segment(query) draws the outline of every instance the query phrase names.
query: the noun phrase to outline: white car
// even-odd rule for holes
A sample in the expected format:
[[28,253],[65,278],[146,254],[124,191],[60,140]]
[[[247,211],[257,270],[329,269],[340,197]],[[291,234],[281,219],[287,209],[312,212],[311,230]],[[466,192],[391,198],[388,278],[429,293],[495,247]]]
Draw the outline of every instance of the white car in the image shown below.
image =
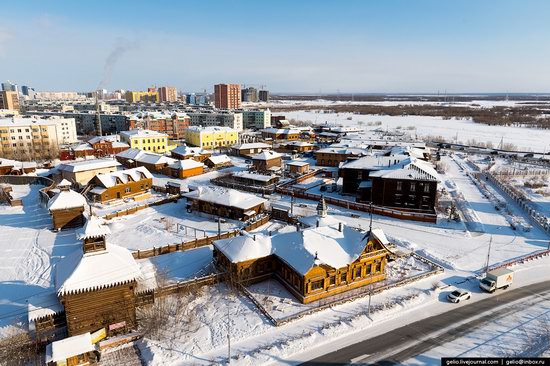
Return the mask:
[[457,303],[464,300],[468,300],[472,297],[470,292],[465,290],[457,289],[447,295],[447,298],[450,302]]

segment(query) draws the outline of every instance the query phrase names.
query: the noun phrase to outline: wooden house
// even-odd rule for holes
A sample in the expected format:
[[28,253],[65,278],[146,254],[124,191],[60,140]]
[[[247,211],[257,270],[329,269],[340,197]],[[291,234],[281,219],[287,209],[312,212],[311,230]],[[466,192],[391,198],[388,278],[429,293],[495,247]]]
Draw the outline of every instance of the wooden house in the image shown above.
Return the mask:
[[111,135],[107,136],[97,136],[92,138],[85,143],[79,145],[73,148],[73,158],[83,158],[91,156],[100,157],[115,155],[130,148],[128,144],[120,142],[120,137],[117,135]]
[[301,175],[309,172],[310,168],[310,164],[308,162],[302,161],[291,161],[287,163],[286,164],[286,165],[290,173],[298,175]]
[[368,156],[344,164],[338,172],[343,181],[342,188],[342,193],[356,195],[358,202],[370,202],[372,197],[373,204],[381,206],[397,208],[404,210],[414,210],[431,213],[435,210],[437,195],[438,174],[430,163],[405,155],[394,155],[390,156]]
[[153,175],[144,167],[138,167],[136,168],[98,175],[91,180],[86,190],[91,201],[103,203],[119,199],[129,198],[138,199],[143,199],[149,197],[153,182]]
[[62,179],[65,179],[74,184],[77,184],[82,187],[86,186],[96,175],[106,173],[114,172],[122,165],[115,160],[107,158],[105,159],[94,159],[74,162],[61,164],[57,167]]
[[195,161],[194,159],[187,159],[185,160],[178,160],[173,163],[168,165],[167,169],[164,170],[169,173],[165,175],[168,175],[182,179],[198,175],[203,174],[205,166],[202,162]]
[[295,153],[303,153],[315,150],[316,146],[311,143],[303,141],[292,141],[282,144],[281,144],[279,148],[284,152]]
[[109,228],[99,218],[91,217],[77,237],[83,242],[82,251],[76,251],[60,260],[55,267],[55,286],[58,298],[65,310],[68,335],[73,336],[104,329],[107,336],[128,332],[136,327],[135,289],[141,273],[138,265],[130,252],[125,248],[107,243],[106,237],[110,234]]
[[262,130],[261,132],[264,139],[281,140],[298,140],[303,132],[299,130],[291,128],[282,128],[280,129],[271,127]]
[[172,157],[176,159],[184,160],[188,159],[192,159],[199,162],[203,162],[212,155],[212,151],[206,150],[199,147],[192,147],[184,145],[181,145],[170,151]]
[[12,160],[8,159],[0,158],[0,175],[19,175],[31,173],[35,173],[37,166],[37,162],[25,162]]
[[340,222],[334,225],[317,224],[316,226],[297,231],[280,233],[272,236],[246,234],[233,238],[214,241],[214,262],[222,270],[229,271],[235,280],[245,284],[257,282],[273,277],[280,281],[300,302],[307,303],[368,285],[386,279],[385,266],[391,253],[387,248],[389,242],[381,229],[373,229],[367,232],[352,228]]
[[45,362],[47,366],[74,366],[89,365],[91,361],[96,359],[94,352],[95,349],[90,332],[87,332],[82,334],[55,341],[46,346]]
[[59,230],[66,228],[78,227],[83,225],[84,219],[83,214],[87,205],[85,197],[78,193],[70,189],[71,184],[68,180],[63,180],[56,186],[59,190],[48,202],[47,207],[52,217],[54,229]]
[[116,155],[117,160],[126,167],[130,168],[139,167],[144,167],[148,170],[153,172],[170,175],[170,172],[168,166],[177,162],[178,160],[171,158],[167,156],[151,152],[146,152],[135,148],[131,148]]
[[261,172],[266,172],[280,169],[282,162],[282,155],[274,151],[263,151],[260,153],[252,156],[252,169]]
[[205,165],[212,169],[219,169],[233,166],[231,159],[226,155],[215,155],[217,156],[212,156],[207,158],[204,162]]
[[253,155],[261,152],[265,150],[269,150],[273,147],[265,143],[259,142],[253,143],[244,143],[232,146],[231,148],[232,154],[238,156],[249,157]]
[[279,181],[279,176],[272,174],[260,174],[252,172],[242,171],[238,171],[231,174],[231,176],[233,181],[239,184],[248,186],[253,187],[266,187],[275,184]]
[[267,200],[254,195],[231,189],[220,187],[202,186],[197,189],[183,195],[187,200],[187,208],[189,211],[194,210],[222,217],[239,220],[247,220],[265,211],[265,205]]

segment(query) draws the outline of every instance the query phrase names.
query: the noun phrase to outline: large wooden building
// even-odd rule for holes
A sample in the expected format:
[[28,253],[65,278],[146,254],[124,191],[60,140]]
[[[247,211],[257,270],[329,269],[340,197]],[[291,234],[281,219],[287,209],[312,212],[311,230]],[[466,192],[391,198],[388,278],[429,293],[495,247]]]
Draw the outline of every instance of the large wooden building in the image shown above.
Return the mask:
[[267,236],[259,234],[246,234],[233,238],[214,241],[214,263],[221,269],[229,272],[234,279],[242,283],[255,283],[274,276],[303,304],[368,285],[386,279],[385,266],[391,253],[387,248],[389,242],[381,229],[373,229],[367,232],[349,227],[340,222],[324,225],[329,221],[320,216],[315,226],[300,230]]
[[265,211],[265,205],[267,200],[254,195],[231,189],[220,187],[202,186],[184,195],[187,199],[187,209],[198,211],[222,217],[239,220],[247,220],[252,218]]
[[437,185],[439,181],[438,174],[430,163],[405,155],[392,155],[388,156],[367,156],[344,164],[339,170],[339,175],[342,179],[342,193],[356,195],[358,202],[371,202],[376,205],[397,208],[404,210],[412,210],[433,213],[437,202]]
[[94,159],[61,164],[57,168],[62,179],[65,179],[72,183],[83,187],[87,185],[95,175],[117,171],[121,164],[115,160],[107,158],[104,159]]
[[84,222],[84,218],[83,214],[87,205],[85,197],[78,193],[70,189],[71,183],[66,180],[62,180],[57,186],[58,191],[48,202],[47,207],[52,217],[54,229],[59,230],[65,228],[69,228],[82,226]]
[[192,159],[197,161],[202,162],[211,156],[212,156],[212,151],[203,149],[199,147],[192,147],[184,145],[181,145],[170,151],[172,157],[176,159],[186,160],[187,159]]
[[231,147],[232,154],[238,156],[248,157],[252,155],[260,153],[265,150],[269,150],[273,147],[265,143],[259,142],[252,143],[244,143],[235,145]]
[[185,178],[202,174],[204,173],[204,164],[194,159],[187,158],[183,160],[174,159],[167,156],[150,152],[146,152],[136,149],[129,149],[116,156],[117,160],[127,167],[145,167],[150,171],[178,178]]
[[364,149],[360,148],[344,147],[328,147],[315,151],[316,165],[319,166],[325,166],[338,167],[340,163],[344,162],[350,158],[356,158],[367,155],[368,151]]
[[153,182],[153,175],[144,167],[139,167],[130,169],[103,174],[99,174],[91,180],[86,189],[91,201],[103,203],[119,199],[129,198],[138,199],[143,199],[149,197]]
[[57,295],[65,310],[67,325],[68,335],[72,336],[105,329],[106,335],[110,336],[126,332],[136,328],[136,317],[135,292],[137,281],[141,274],[140,270],[130,251],[119,246],[107,243],[106,238],[110,233],[109,228],[100,219],[93,217],[87,221],[83,231],[77,236],[82,242],[82,251],[77,251],[63,258],[55,266],[55,284]]

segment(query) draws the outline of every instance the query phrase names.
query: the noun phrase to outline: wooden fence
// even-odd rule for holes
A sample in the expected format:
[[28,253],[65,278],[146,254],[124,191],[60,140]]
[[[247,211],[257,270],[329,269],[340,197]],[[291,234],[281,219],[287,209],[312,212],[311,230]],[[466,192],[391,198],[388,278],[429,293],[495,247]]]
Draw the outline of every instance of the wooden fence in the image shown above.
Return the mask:
[[136,213],[137,212],[146,208],[160,205],[171,202],[177,202],[180,197],[178,195],[174,195],[168,197],[161,200],[148,203],[145,203],[125,209],[114,212],[103,216],[103,219],[108,220],[113,218],[120,217]]
[[167,285],[159,288],[147,290],[136,293],[136,306],[142,306],[154,303],[155,299],[165,296],[183,292],[196,288],[217,283],[223,281],[223,273],[217,273],[172,284]]
[[135,259],[142,259],[170,253],[178,251],[182,251],[210,245],[216,240],[225,239],[238,236],[241,230],[250,231],[255,229],[267,223],[270,219],[270,215],[266,215],[258,220],[247,224],[246,226],[241,229],[236,229],[234,230],[200,238],[196,238],[192,240],[185,242],[175,244],[171,244],[159,247],[154,247],[150,249],[133,252],[132,254]]

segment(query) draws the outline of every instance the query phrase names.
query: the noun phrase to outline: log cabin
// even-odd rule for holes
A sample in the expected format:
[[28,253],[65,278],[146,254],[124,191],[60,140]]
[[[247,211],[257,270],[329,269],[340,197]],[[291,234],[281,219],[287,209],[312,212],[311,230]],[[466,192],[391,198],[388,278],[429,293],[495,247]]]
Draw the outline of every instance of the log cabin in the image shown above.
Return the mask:
[[252,170],[260,172],[267,172],[280,169],[282,162],[282,155],[274,151],[267,150],[252,156]]
[[385,268],[391,253],[387,247],[389,243],[382,229],[372,229],[366,232],[346,226],[341,222],[335,223],[328,220],[323,224],[321,215],[315,226],[292,232],[285,232],[271,236],[244,233],[242,236],[214,241],[214,259],[216,266],[230,274],[234,280],[246,284],[254,283],[273,277],[280,281],[301,303],[308,303],[371,284],[386,279]]
[[144,167],[139,167],[130,169],[98,175],[91,180],[86,189],[91,201],[103,203],[126,198],[132,198],[136,200],[149,197],[153,182],[153,175]]
[[197,161],[193,159],[188,159],[184,160],[178,160],[173,163],[168,165],[167,169],[163,171],[172,177],[176,177],[181,179],[198,175],[203,174],[205,166],[202,162]]
[[220,187],[202,186],[197,189],[183,195],[187,200],[187,208],[189,212],[193,210],[222,217],[244,221],[252,218],[265,211],[266,200],[257,196],[231,189]]
[[87,205],[85,197],[78,193],[70,189],[71,183],[64,179],[56,186],[59,190],[48,202],[47,207],[52,217],[54,229],[59,230],[66,228],[70,228],[82,226],[84,222],[84,218],[83,214]]
[[244,143],[232,146],[231,149],[233,155],[245,157],[249,157],[253,155],[261,152],[265,150],[269,150],[273,147],[265,143],[259,142],[254,143]]
[[212,156],[207,158],[204,162],[205,165],[212,169],[219,169],[233,166],[231,159],[226,155],[215,155],[217,156]]
[[99,218],[91,217],[77,237],[82,241],[82,250],[76,251],[60,260],[55,267],[55,286],[58,298],[65,310],[68,335],[73,336],[105,329],[106,335],[111,336],[129,331],[136,327],[136,318],[135,291],[138,278],[142,275],[138,266],[130,251],[125,248],[107,243],[107,237],[110,233],[108,226]]
[[304,153],[306,152],[315,150],[317,147],[313,144],[308,142],[302,141],[289,141],[291,142],[284,143],[278,146],[282,153],[283,152],[298,153]]
[[297,175],[301,175],[309,172],[310,168],[310,164],[304,161],[291,161],[287,163],[286,164],[287,168],[290,173]]

